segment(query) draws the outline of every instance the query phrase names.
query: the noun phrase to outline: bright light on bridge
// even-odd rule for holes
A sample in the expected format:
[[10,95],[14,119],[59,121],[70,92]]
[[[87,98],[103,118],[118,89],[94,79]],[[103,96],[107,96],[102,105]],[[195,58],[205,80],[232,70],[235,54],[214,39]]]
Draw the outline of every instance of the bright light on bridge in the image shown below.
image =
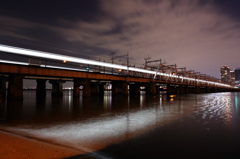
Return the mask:
[[95,65],[107,67],[119,69],[123,69],[127,70],[127,66],[125,66],[113,64],[102,62],[91,60],[74,57],[62,55],[60,55],[52,53],[45,52],[33,50],[26,49],[9,46],[3,45],[0,44],[0,51],[6,52],[14,54],[18,54],[27,56],[31,56],[44,58],[56,60],[65,61],[73,62],[78,63],[93,65]]
[[[188,80],[193,81],[201,82],[215,85],[219,86],[228,87],[232,87],[231,85],[215,82],[187,77],[175,75],[154,71],[143,69],[114,64],[97,61],[80,58],[63,55],[59,55],[57,54],[40,51],[26,49],[15,47],[3,45],[0,44],[0,51],[14,54],[18,54],[28,56],[39,57],[48,59],[59,60],[64,62],[65,64],[68,60],[68,62],[71,62],[83,64],[93,65],[106,67],[113,68],[121,70],[125,70],[138,72],[143,73],[158,75],[162,76]],[[26,65],[26,63],[10,62],[13,64],[19,64]],[[9,60],[8,62],[4,60],[0,60],[0,62],[7,63],[9,63]],[[67,69],[71,70],[71,68],[67,68],[61,67],[61,69]],[[50,67],[55,68],[53,67],[57,68],[58,67],[52,66]],[[82,70],[77,70],[80,71]]]

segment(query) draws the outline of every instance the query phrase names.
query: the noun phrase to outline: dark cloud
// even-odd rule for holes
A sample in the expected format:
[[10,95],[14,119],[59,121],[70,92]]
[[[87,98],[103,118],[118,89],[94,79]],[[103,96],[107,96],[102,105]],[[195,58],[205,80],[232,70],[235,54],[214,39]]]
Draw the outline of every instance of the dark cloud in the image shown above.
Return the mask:
[[235,20],[240,20],[240,1],[238,0],[214,0],[214,3],[217,7],[220,13],[227,15],[232,18],[237,19]]
[[24,44],[24,39],[31,48],[41,49],[53,51],[59,53],[82,57],[90,56],[90,58],[110,60],[109,53],[114,51],[121,55],[130,52],[131,62],[140,65],[144,64],[144,58],[149,54],[154,59],[163,59],[170,64],[176,63],[178,67],[185,67],[214,76],[219,77],[219,68],[223,65],[229,64],[232,68],[239,67],[239,51],[240,29],[239,12],[238,8],[239,2],[235,1],[193,0],[152,0],[148,1],[132,0],[101,0],[97,1],[89,0],[84,1],[36,1],[23,2],[17,1],[11,4],[7,1],[2,3],[0,7],[0,29],[1,41],[7,40],[14,41],[20,40]]
[[1,7],[0,5],[1,13],[3,14],[16,17],[30,21],[39,23],[43,23],[51,25],[55,25],[57,24],[59,19],[65,19],[77,21],[79,19],[81,19],[87,21],[96,20],[95,16],[96,17],[99,16],[100,12],[98,8],[99,3],[98,0],[84,0],[80,1],[76,0],[72,0],[71,2],[67,1],[49,1],[45,0],[37,1],[28,0],[22,1],[13,1],[9,0],[11,1],[5,1],[1,2]]

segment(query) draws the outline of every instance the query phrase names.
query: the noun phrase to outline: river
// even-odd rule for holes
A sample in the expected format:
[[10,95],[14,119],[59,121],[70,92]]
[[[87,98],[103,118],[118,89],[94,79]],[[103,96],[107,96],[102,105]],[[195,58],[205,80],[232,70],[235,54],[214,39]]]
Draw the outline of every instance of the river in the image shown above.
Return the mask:
[[178,158],[215,158],[224,157],[229,158],[239,156],[240,137],[240,111],[239,109],[240,93],[233,92],[198,94],[184,94],[170,95],[162,94],[154,96],[145,95],[143,91],[140,96],[112,96],[110,91],[105,91],[104,96],[93,96],[89,98],[73,98],[71,90],[64,90],[63,98],[51,97],[51,90],[47,91],[46,99],[37,99],[35,90],[25,90],[23,101],[7,101],[0,106],[0,130],[9,132],[27,137],[83,151],[87,153],[72,158]]

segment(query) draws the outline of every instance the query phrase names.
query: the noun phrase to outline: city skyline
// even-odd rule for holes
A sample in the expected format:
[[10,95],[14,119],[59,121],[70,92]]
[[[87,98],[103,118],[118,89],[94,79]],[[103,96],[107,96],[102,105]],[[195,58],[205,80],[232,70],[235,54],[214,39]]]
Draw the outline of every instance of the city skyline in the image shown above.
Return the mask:
[[3,2],[0,8],[0,43],[13,44],[17,46],[80,57],[107,60],[111,59],[110,53],[115,52],[119,55],[129,52],[130,60],[130,64],[142,65],[145,58],[149,55],[152,60],[162,59],[166,61],[168,65],[177,64],[177,67],[185,67],[190,70],[194,70],[220,79],[219,68],[224,65],[228,65],[232,68],[236,68],[240,67],[238,59],[240,58],[239,50],[240,30],[240,16],[238,8],[240,2],[233,0],[228,1],[218,0],[194,1],[190,0],[172,1],[116,1],[90,0],[88,1],[77,1],[67,2],[47,1],[35,2],[31,1],[17,2]]

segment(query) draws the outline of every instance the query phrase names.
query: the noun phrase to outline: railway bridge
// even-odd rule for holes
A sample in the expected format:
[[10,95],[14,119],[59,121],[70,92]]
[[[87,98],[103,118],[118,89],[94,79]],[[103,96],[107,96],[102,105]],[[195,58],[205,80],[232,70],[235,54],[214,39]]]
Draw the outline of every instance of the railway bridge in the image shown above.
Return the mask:
[[[58,96],[62,96],[62,86],[67,81],[73,81],[73,95],[77,97],[79,96],[80,88],[83,88],[83,96],[89,97],[93,94],[103,94],[105,84],[111,84],[112,95],[120,93],[124,95],[136,95],[140,94],[140,88],[144,87],[147,94],[153,95],[158,94],[161,89],[165,90],[169,93],[195,93],[212,92],[235,91],[239,91],[239,89],[230,84],[221,82],[215,78],[192,70],[188,71],[184,68],[177,68],[176,64],[174,65],[168,65],[160,60],[157,60],[158,64],[153,66],[148,63],[155,62],[147,60],[143,68],[133,66],[116,64],[97,61],[68,56],[45,52],[26,49],[3,45],[0,45],[1,54],[17,55],[25,58],[28,61],[16,61],[0,58],[0,94],[4,99],[6,96],[6,83],[8,80],[8,86],[7,97],[10,99],[23,99],[23,79],[36,79],[37,85],[37,96],[42,97],[46,96],[46,83],[47,79],[52,85],[52,95]],[[56,63],[61,64],[57,67]]]

